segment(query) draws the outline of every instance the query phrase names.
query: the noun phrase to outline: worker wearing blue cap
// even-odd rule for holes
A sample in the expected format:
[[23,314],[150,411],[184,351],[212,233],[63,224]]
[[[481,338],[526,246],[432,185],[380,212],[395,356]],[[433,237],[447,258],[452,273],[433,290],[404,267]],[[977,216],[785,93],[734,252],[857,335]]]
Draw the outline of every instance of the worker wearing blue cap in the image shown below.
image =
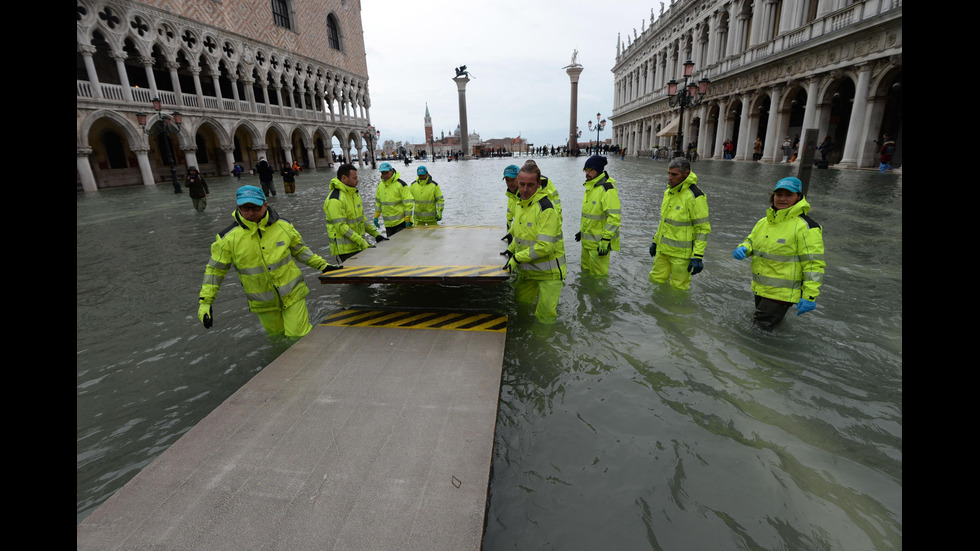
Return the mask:
[[412,224],[418,226],[436,225],[442,218],[444,207],[444,201],[442,190],[429,174],[425,166],[419,166],[417,170],[417,179],[411,184],[410,188],[414,203],[413,207]]
[[751,268],[752,274],[751,288],[754,294],[756,308],[753,322],[760,328],[770,330],[782,320],[789,307],[796,303],[797,315],[813,311],[825,271],[824,248],[821,226],[807,215],[811,207],[804,197],[800,179],[788,177],[778,181],[770,198],[770,206],[765,217],[758,221],[750,234],[733,252],[733,258],[740,260],[752,256]]
[[514,215],[515,207],[519,201],[517,177],[520,169],[517,165],[509,165],[504,170],[503,175],[506,185],[505,195],[507,199],[506,226],[509,231]]
[[341,268],[331,264],[311,251],[294,226],[267,204],[264,191],[256,186],[246,185],[239,188],[236,194],[238,209],[233,213],[234,223],[219,233],[211,247],[211,258],[207,265],[199,298],[198,318],[207,329],[213,325],[213,303],[224,278],[230,268],[234,267],[242,286],[251,311],[255,312],[269,335],[284,335],[290,338],[299,338],[312,330],[305,298],[309,290],[294,260],[298,260],[318,270],[325,272]]
[[394,170],[391,164],[387,162],[382,162],[379,168],[381,176],[381,180],[375,191],[375,206],[373,223],[375,227],[380,229],[379,218],[383,219],[386,230],[387,237],[391,237],[403,229],[412,225],[411,218],[414,202],[409,185],[400,178],[400,174]]

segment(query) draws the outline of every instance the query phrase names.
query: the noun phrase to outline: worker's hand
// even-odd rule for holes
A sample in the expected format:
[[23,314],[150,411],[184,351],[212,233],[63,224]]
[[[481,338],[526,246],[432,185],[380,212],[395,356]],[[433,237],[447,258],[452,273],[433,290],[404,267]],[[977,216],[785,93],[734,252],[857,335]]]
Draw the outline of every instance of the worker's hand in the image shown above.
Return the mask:
[[580,242],[581,240],[581,231],[580,231],[575,234],[575,240],[576,242]]
[[656,251],[657,247],[656,242],[653,242],[650,247],[649,249],[649,253],[652,258],[656,255]]
[[208,329],[213,325],[212,304],[207,304],[203,303],[199,303],[198,317],[206,329]]
[[807,312],[814,310],[816,306],[815,302],[803,298],[802,297],[796,306],[797,311],[797,315],[801,315]]
[[442,214],[440,213],[436,215],[436,219],[437,221],[441,221],[442,219]]
[[513,255],[509,255],[509,260],[505,265],[503,269],[511,273],[516,273],[518,268],[518,264],[516,260]]
[[692,258],[689,263],[688,271],[693,275],[700,273],[703,269],[703,263],[702,259]]
[[598,245],[598,256],[603,257],[601,256],[606,256],[609,252],[610,242],[608,239],[602,239]]
[[328,263],[327,263],[325,267],[322,269],[322,273],[327,273],[331,271],[342,269],[344,267],[341,265],[335,265]]
[[384,236],[379,234],[379,235],[375,237],[375,239],[376,243],[380,243],[381,241],[385,241],[389,239]]
[[501,237],[501,241],[505,241],[508,245],[512,243],[513,238],[511,234],[507,233],[502,239]]
[[406,219],[406,228],[414,226],[411,220]]
[[373,220],[373,225],[374,223],[375,228],[380,228],[379,220],[376,216]]
[[739,260],[744,260],[747,256],[747,248],[744,246],[738,246],[733,252],[733,258]]

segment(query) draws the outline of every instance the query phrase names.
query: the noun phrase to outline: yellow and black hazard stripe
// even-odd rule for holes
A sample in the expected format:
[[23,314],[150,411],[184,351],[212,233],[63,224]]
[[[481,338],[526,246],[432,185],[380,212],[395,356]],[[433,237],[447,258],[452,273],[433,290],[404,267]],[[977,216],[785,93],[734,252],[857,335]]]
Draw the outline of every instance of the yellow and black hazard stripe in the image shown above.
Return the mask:
[[485,312],[462,312],[408,311],[357,309],[348,309],[329,315],[318,325],[360,327],[377,327],[411,329],[441,329],[445,330],[506,332],[507,315]]
[[397,282],[444,282],[472,280],[484,280],[497,282],[506,281],[509,277],[509,273],[503,270],[500,265],[404,266],[347,266],[340,270],[331,271],[318,276],[322,283],[361,283],[365,282],[374,283]]

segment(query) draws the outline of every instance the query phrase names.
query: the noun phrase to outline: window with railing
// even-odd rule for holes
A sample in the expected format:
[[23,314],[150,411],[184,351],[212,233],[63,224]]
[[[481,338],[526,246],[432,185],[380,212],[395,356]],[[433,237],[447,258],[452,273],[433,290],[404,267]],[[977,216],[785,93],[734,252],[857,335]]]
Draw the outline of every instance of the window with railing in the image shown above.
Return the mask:
[[290,21],[288,1],[284,0],[271,0],[271,8],[273,16],[273,21],[275,25],[288,29],[292,29]]

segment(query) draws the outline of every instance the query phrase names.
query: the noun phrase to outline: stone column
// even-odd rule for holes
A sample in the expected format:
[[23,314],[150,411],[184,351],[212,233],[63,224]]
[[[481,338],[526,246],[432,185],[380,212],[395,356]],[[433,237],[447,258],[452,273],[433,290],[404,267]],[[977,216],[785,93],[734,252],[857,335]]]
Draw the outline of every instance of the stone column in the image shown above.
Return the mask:
[[763,149],[763,154],[759,162],[773,162],[775,153],[781,142],[778,137],[777,122],[781,99],[781,85],[770,87],[770,114],[768,119]]
[[227,174],[230,175],[235,163],[234,156],[234,145],[224,145],[220,147],[224,153],[227,170]]
[[113,52],[111,55],[115,62],[121,85],[123,97],[125,101],[129,102],[133,101],[131,86],[128,77],[124,62],[126,58],[125,54]]
[[862,147],[865,133],[865,116],[868,103],[868,97],[870,85],[871,65],[866,63],[858,67],[858,79],[855,85],[855,92],[854,101],[850,116],[843,154],[838,166],[852,168],[857,166],[857,156]]
[[308,169],[313,171],[316,167],[316,159],[314,155],[314,150],[312,146],[306,147],[308,163],[309,164]]
[[471,157],[469,149],[467,119],[465,96],[465,87],[469,80],[467,73],[464,71],[461,75],[459,74],[452,79],[456,83],[458,91],[460,136],[463,154],[464,159]]
[[577,151],[577,144],[578,140],[577,133],[577,90],[579,77],[585,66],[573,62],[571,65],[564,67],[570,79],[571,86],[570,105],[570,120],[568,145],[570,155],[572,151]]
[[155,182],[149,157],[150,148],[147,146],[140,146],[132,147],[131,149],[136,155],[141,177],[145,186],[151,186],[155,185]]
[[88,77],[92,90],[93,97],[98,98],[103,97],[100,83],[93,59],[93,55],[96,51],[95,46],[85,45],[78,45],[76,49],[81,53]]
[[77,171],[84,191],[88,192],[93,191],[97,191],[97,184],[89,161],[89,157],[93,150],[90,148],[77,148],[77,162],[76,160]]

